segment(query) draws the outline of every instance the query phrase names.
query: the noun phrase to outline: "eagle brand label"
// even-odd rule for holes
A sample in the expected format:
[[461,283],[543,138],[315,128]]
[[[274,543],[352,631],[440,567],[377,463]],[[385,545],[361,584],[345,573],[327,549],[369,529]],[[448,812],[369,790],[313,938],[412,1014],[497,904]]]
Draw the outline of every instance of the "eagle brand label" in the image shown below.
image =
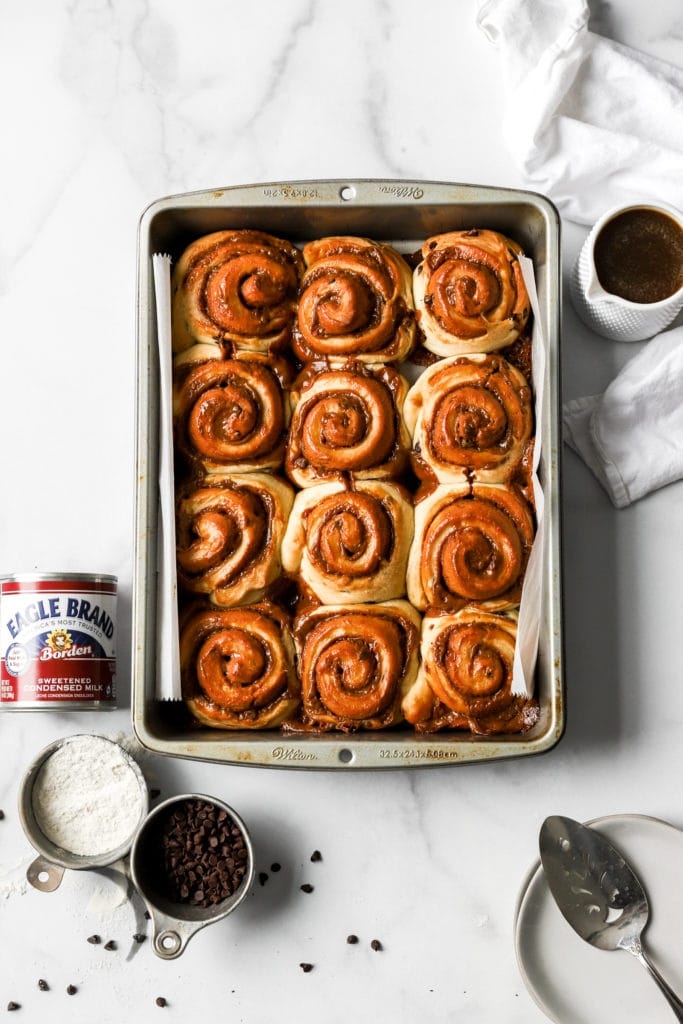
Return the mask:
[[0,580],[0,710],[61,706],[64,710],[114,708],[116,703],[116,578],[65,574],[58,577],[14,577]]

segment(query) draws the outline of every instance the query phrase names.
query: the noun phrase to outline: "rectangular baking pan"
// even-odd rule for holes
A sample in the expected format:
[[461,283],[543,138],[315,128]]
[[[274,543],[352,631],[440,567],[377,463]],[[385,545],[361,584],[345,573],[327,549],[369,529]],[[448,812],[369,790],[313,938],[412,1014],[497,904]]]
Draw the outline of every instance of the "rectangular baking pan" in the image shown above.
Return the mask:
[[[132,714],[134,730],[144,747],[159,753],[214,762],[272,767],[333,769],[398,768],[478,762],[533,755],[550,750],[561,738],[565,723],[565,690],[563,674],[560,493],[561,483],[559,330],[560,326],[559,218],[553,205],[544,197],[527,191],[438,182],[346,179],[340,180],[287,182],[221,188],[160,199],[147,208],[140,219],[138,239],[137,419],[137,477],[132,640]],[[539,723],[527,734],[479,737],[458,732],[417,735],[411,730],[296,736],[283,736],[278,732],[222,731],[198,727],[191,722],[182,702],[155,701],[159,405],[158,364],[151,256],[156,252],[169,252],[175,260],[196,237],[221,229],[256,228],[300,243],[331,234],[359,235],[390,243],[404,253],[415,252],[430,235],[474,226],[498,230],[519,242],[534,264],[547,349],[542,424],[536,431],[543,441],[539,474],[547,498],[541,621],[536,686],[541,711]]]

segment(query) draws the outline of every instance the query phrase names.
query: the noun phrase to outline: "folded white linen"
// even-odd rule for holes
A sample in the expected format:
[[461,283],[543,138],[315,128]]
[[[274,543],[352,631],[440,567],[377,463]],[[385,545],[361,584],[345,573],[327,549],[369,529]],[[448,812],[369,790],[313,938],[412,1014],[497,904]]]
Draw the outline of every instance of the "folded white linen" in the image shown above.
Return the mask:
[[532,188],[551,196],[567,219],[586,224],[594,223],[608,208],[634,201],[663,201],[683,209],[683,69],[588,31],[589,10],[585,0],[485,0],[479,11],[477,23],[500,53],[507,90],[505,122],[506,143]]
[[564,439],[584,460],[604,487],[617,508],[624,507],[652,491],[683,477],[683,327],[678,327],[654,337],[623,368],[602,395],[590,396],[569,401],[563,407]]

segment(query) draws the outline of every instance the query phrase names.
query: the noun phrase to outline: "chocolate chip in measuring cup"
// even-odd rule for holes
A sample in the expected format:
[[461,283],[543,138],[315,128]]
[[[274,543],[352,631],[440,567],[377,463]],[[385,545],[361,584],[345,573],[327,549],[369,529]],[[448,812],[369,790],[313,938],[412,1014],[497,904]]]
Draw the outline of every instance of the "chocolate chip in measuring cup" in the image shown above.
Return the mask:
[[203,908],[214,906],[231,896],[239,887],[247,871],[248,853],[242,832],[226,811],[207,801],[199,799],[189,799],[172,805],[163,819],[160,830],[160,846],[162,854],[166,894],[173,901]]

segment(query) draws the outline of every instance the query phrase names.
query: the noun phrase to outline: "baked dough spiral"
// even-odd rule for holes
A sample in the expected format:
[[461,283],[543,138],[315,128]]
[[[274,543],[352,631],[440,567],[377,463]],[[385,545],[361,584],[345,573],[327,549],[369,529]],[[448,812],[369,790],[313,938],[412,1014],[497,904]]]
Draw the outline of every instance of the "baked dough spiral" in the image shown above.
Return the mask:
[[297,618],[293,626],[302,691],[302,727],[318,731],[337,730],[382,729],[402,721],[401,701],[416,678],[418,662],[419,616],[405,600],[374,605],[322,606]]
[[413,510],[409,495],[398,485],[381,481],[357,481],[352,488],[336,481],[301,490],[296,496],[282,546],[282,563],[285,571],[299,576],[321,602],[326,604],[355,603],[390,600],[404,596],[407,558],[413,534]]
[[472,352],[488,352],[510,344],[521,332],[529,316],[530,305],[518,258],[523,252],[517,243],[494,231],[473,229],[467,231],[455,231],[429,238],[422,246],[422,261],[414,270],[413,293],[426,348],[439,355],[448,356]]
[[405,260],[390,246],[359,237],[340,236],[324,238],[307,244],[302,251],[307,269],[301,284],[296,325],[293,334],[293,349],[303,363],[324,357],[333,365],[351,358],[370,363],[398,362],[405,359],[413,346],[416,330],[413,307],[411,272]]
[[207,606],[191,610],[180,631],[180,667],[183,698],[194,717],[204,725],[224,729],[264,729],[279,726],[290,717],[298,707],[300,691],[293,667],[294,653],[287,620],[284,612],[267,602],[239,608],[219,609]]
[[534,520],[530,507],[516,492],[501,485],[441,485],[415,507],[415,535],[408,562],[407,589],[409,600],[422,611],[430,607],[445,611],[455,610],[472,601],[483,604],[488,610],[504,609],[519,603],[523,579],[534,536]]
[[271,475],[258,473],[224,475],[216,473],[208,476],[197,486],[188,487],[180,496],[176,513],[177,564],[179,584],[188,592],[208,595],[213,604],[224,607],[258,601],[263,597],[266,587],[279,576],[281,569],[281,544],[294,496],[291,486]]
[[533,421],[531,390],[523,375],[499,354],[447,358],[428,368],[410,389],[404,407],[406,425],[412,436],[417,473],[423,465],[441,483],[463,482],[463,478],[489,483],[506,482],[522,458],[532,433]]
[[409,437],[402,415],[402,407],[408,388],[406,380],[392,367],[370,369],[354,364],[337,369],[320,372],[314,367],[304,373],[290,395],[293,406],[285,463],[286,473],[298,487],[308,487],[349,473],[356,479],[385,479],[398,476],[406,466],[408,459]]
[[491,614],[470,606],[452,614],[428,613],[423,619],[421,645],[421,665],[415,684],[402,702],[405,719],[420,731],[429,732],[445,728],[462,728],[481,735],[527,731],[538,719],[538,705],[536,701],[512,693],[514,655],[517,632],[517,613]]
[[282,388],[275,374],[259,361],[241,360],[211,360],[198,364],[184,374],[178,374],[174,388],[174,413],[178,449],[191,461],[198,461],[208,472],[228,468],[237,472],[279,468],[282,464],[286,437],[286,412]]
[[227,343],[229,356],[233,345],[245,350],[265,352],[283,345],[289,340],[296,311],[297,292],[303,269],[303,261],[299,250],[289,242],[260,231],[250,230],[218,231],[199,238],[184,251],[174,270],[172,282],[173,351],[180,352],[197,343],[209,344],[216,347],[215,357],[220,357]]

